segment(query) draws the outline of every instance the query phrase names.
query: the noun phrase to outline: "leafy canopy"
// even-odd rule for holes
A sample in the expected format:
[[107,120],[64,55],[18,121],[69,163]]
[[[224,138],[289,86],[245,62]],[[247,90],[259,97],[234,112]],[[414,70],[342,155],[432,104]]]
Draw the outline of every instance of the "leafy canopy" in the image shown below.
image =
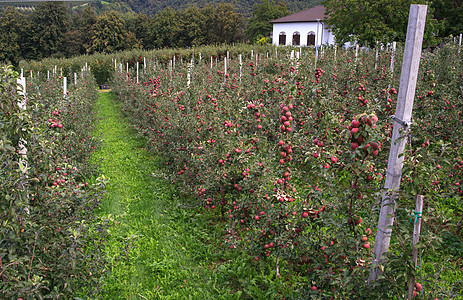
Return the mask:
[[277,3],[272,0],[262,0],[261,3],[254,5],[254,10],[253,17],[249,20],[248,27],[246,33],[248,37],[251,42],[257,42],[262,38],[268,36],[272,30],[273,25],[269,22],[276,19],[286,16],[290,14],[290,12],[285,4],[281,1]]
[[[327,10],[326,13],[329,17],[326,21],[328,25],[332,26],[332,30],[336,37],[336,41],[339,45],[348,42],[356,42],[363,46],[368,46],[373,47],[377,42],[388,43],[395,41],[404,43],[406,35],[410,5],[413,4],[426,4],[425,0],[329,0],[325,0],[323,4]],[[438,34],[439,27],[436,21],[432,19],[432,8],[428,7],[428,15],[425,30],[424,45],[435,44],[434,36]]]

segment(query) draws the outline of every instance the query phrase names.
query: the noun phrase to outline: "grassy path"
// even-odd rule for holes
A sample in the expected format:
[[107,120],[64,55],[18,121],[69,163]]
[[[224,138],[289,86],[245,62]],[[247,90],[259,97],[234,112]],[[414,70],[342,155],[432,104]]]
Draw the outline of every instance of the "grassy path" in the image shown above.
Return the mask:
[[100,213],[102,217],[114,220],[115,224],[110,230],[110,236],[107,248],[107,254],[112,266],[104,282],[104,292],[100,299],[237,299],[241,293],[231,294],[228,283],[231,266],[224,264],[219,267],[214,262],[214,252],[199,239],[206,240],[213,238],[208,236],[205,230],[201,230],[205,225],[200,216],[177,208],[170,186],[164,180],[153,176],[156,169],[156,161],[144,149],[144,143],[130,128],[126,120],[121,117],[121,113],[114,100],[115,96],[111,92],[101,93],[98,101],[100,121],[96,134],[102,137],[102,147],[94,154],[93,159],[97,161],[102,160],[101,171],[103,175],[110,178],[109,190]]

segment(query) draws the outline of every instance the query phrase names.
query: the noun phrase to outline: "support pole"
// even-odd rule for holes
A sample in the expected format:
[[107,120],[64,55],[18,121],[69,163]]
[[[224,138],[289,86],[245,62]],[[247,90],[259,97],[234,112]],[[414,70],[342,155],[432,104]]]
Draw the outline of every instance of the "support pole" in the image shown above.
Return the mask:
[[411,118],[414,99],[420,59],[421,55],[424,30],[426,19],[427,5],[411,5],[408,24],[406,40],[400,81],[397,104],[390,150],[380,213],[378,223],[374,250],[375,256],[369,278],[369,282],[374,281],[381,272],[378,266],[384,253],[388,252],[394,219],[396,204],[395,202],[400,185],[401,179],[401,172],[403,164],[403,158],[402,154],[407,142],[407,135],[403,132],[409,129]]
[[[424,195],[417,195],[416,201],[416,205],[414,213],[414,227],[412,247],[412,259],[415,270],[417,266],[418,249],[416,248],[416,244],[419,243],[421,228],[422,217],[423,205],[423,201]],[[413,274],[411,274],[409,282],[408,299],[413,299],[413,293],[415,286],[415,278]],[[413,215],[411,220],[413,220]]]
[[461,49],[462,43],[462,34],[460,34],[459,37],[459,43],[458,52],[459,54]]
[[396,42],[394,41],[392,45],[391,58],[390,68],[391,72],[391,77],[393,77],[394,69],[395,56],[396,50]]

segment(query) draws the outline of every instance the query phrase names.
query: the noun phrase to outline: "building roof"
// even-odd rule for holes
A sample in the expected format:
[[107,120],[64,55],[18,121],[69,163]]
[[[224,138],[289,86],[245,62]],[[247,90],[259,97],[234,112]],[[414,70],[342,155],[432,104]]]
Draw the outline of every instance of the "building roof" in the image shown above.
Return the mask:
[[315,6],[315,7],[287,16],[271,21],[269,22],[272,23],[282,23],[303,22],[316,22],[318,18],[318,20],[323,20],[325,17],[325,7],[321,6]]

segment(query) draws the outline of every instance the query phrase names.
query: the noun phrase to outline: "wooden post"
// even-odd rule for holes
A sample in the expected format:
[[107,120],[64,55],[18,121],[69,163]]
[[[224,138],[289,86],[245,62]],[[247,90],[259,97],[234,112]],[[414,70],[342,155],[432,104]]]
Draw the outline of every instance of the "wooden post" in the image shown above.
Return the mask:
[[67,93],[67,77],[63,77],[63,96],[66,97]]
[[139,63],[137,60],[136,69],[136,82],[138,85],[139,81]]
[[192,67],[191,62],[189,65],[188,63],[187,70],[187,89],[191,88],[190,87],[191,77],[191,71]]
[[377,276],[380,272],[378,266],[381,262],[382,255],[387,252],[389,247],[396,205],[395,200],[400,186],[401,178],[401,172],[403,164],[403,158],[402,154],[407,142],[407,134],[398,130],[408,131],[410,125],[419,65],[421,54],[423,37],[426,18],[427,5],[411,5],[408,24],[402,69],[395,117],[387,170],[378,224],[374,249],[375,256],[369,278],[369,282],[376,280]]
[[210,59],[211,57],[210,65],[211,70],[213,67],[213,58],[211,55]]
[[391,72],[391,77],[393,76],[394,68],[394,61],[396,49],[396,42],[394,41],[392,45],[391,58],[391,62],[390,66]]
[[74,84],[77,85],[77,73],[74,73]]
[[459,37],[459,45],[458,52],[459,54],[461,49],[462,43],[462,34],[460,34]]
[[227,59],[225,56],[224,61],[224,82],[226,82],[227,68]]
[[[416,207],[411,220],[412,221],[414,215],[414,227],[412,247],[412,259],[415,270],[417,266],[417,262],[418,250],[416,247],[416,245],[419,241],[421,229],[422,215],[423,205],[423,201],[424,195],[417,195],[416,202]],[[413,293],[415,285],[415,278],[412,274],[409,281],[408,299],[413,299]]]

